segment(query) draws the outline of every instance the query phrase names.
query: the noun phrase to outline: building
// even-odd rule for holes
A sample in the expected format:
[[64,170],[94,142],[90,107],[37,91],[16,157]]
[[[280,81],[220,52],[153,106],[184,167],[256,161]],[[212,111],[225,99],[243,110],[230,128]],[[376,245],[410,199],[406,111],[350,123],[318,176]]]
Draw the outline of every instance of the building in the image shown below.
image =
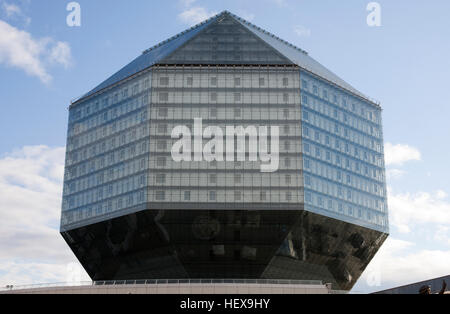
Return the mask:
[[[69,111],[69,123],[61,225],[61,234],[93,280],[182,279],[190,278],[318,280],[333,284],[336,290],[350,290],[388,235],[388,226],[381,107],[321,65],[302,50],[226,11],[151,48],[97,87],[71,104]],[[171,137],[173,128],[182,125],[191,130],[196,118],[201,118],[203,127],[264,126],[271,130],[279,128],[279,154],[277,171],[263,172],[264,160],[250,161],[250,153],[241,161],[175,161],[171,153],[172,147],[178,140]],[[275,143],[275,136],[267,142]]]
[[[435,294],[440,292],[442,288],[443,280],[450,284],[450,275],[434,279],[411,284],[398,287],[389,289],[374,293],[375,294],[419,294],[420,289],[424,286],[429,286],[431,290],[431,293]],[[446,294],[450,294],[447,291]]]

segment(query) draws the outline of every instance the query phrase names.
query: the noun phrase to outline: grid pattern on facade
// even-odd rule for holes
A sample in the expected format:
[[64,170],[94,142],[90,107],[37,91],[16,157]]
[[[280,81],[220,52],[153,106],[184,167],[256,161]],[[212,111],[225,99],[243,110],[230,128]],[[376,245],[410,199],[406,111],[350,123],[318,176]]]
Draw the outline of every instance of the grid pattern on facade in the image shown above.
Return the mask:
[[160,63],[179,64],[263,64],[277,65],[281,64],[288,65],[293,63],[247,29],[230,16],[226,15],[224,17],[218,18],[218,20],[168,57],[160,61]]
[[[176,203],[207,203],[211,205],[223,203],[234,203],[238,209],[241,203],[263,204],[280,203],[303,203],[301,168],[301,142],[299,85],[298,70],[278,68],[183,68],[161,67],[154,70],[153,81],[150,140],[150,153],[149,202]],[[174,162],[171,157],[170,150],[176,139],[171,139],[171,130],[178,125],[185,125],[192,130],[194,118],[203,118],[203,128],[210,126],[218,126],[225,130],[225,126],[278,126],[280,130],[280,160],[279,171],[272,173],[262,173],[260,161],[231,162],[221,161],[205,162]]]
[[312,211],[328,215],[382,231],[388,231],[387,199],[385,185],[385,174],[383,140],[381,121],[381,109],[373,105],[329,85],[307,73],[301,71],[302,121],[305,181],[305,208]]
[[87,221],[95,217],[110,215],[119,211],[136,207],[142,207],[146,202],[146,189],[148,177],[149,125],[149,106],[151,95],[151,73],[147,73],[131,81],[70,109],[69,118],[68,138],[61,222],[62,226],[82,221]]

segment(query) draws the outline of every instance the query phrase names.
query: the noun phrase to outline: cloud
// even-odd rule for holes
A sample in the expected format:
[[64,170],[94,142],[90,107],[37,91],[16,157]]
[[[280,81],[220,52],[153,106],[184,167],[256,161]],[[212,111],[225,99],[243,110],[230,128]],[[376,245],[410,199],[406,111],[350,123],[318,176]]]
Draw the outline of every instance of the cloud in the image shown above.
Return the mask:
[[27,27],[31,22],[31,18],[24,14],[22,10],[18,5],[9,3],[4,1],[0,0],[1,8],[3,11],[7,19],[14,20],[22,20],[25,24]]
[[51,48],[49,56],[51,63],[60,64],[67,68],[71,65],[71,50],[70,45],[66,42],[58,42]]
[[19,68],[23,70],[29,75],[37,77],[44,83],[49,83],[52,78],[48,71],[48,65],[61,65],[65,67],[69,66],[72,58],[70,47],[68,43],[56,41],[51,38],[36,39],[29,33],[19,29],[1,20],[0,21],[0,64],[4,64],[8,66]]
[[186,24],[191,25],[197,24],[217,14],[217,12],[215,11],[210,11],[205,8],[201,7],[193,7],[185,10],[178,15],[178,17],[182,22]]
[[417,149],[408,145],[404,145],[400,144],[394,145],[390,143],[386,143],[385,148],[385,158],[387,166],[396,165],[400,165],[400,166],[409,161],[421,161],[421,152]]
[[442,191],[438,191],[435,193],[430,193],[422,192],[414,194],[407,193],[403,194],[394,194],[389,189],[388,198],[391,224],[403,233],[408,233],[419,225],[435,224],[436,225],[450,225],[450,203],[445,201],[446,193]]
[[[60,235],[59,230],[65,149],[63,147],[51,148],[44,146],[28,146],[3,156],[0,161],[0,287],[10,283],[15,285],[48,282],[65,282],[70,274],[69,266],[74,263],[78,265],[76,259]],[[82,279],[88,279],[87,275],[82,271]]]
[[197,0],[181,0],[179,1],[181,5],[181,6],[185,7],[189,7],[193,5]]
[[450,250],[432,250],[420,249],[413,243],[393,238],[389,238],[377,254],[362,276],[360,281],[355,289],[357,291],[364,288],[373,291],[379,291],[385,289],[439,277],[449,275]]
[[255,14],[246,12],[245,11],[241,11],[240,13],[239,11],[239,15],[245,20],[251,22],[255,19]]
[[398,169],[387,169],[386,172],[386,176],[388,180],[393,180],[398,179],[402,177],[406,174],[406,171]]
[[294,31],[297,36],[302,37],[310,37],[311,35],[311,30],[301,25],[298,25],[294,27]]
[[17,6],[13,4],[11,4],[4,2],[3,4],[3,8],[7,16],[7,17],[11,17],[17,15],[21,15],[22,13],[21,9]]

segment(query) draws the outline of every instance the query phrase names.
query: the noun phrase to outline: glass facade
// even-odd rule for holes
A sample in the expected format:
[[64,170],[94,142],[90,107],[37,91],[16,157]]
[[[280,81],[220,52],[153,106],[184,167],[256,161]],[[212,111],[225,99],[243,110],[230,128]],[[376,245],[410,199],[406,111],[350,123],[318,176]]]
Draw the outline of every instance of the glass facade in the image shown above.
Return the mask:
[[[304,279],[332,282],[342,289],[351,289],[387,236],[388,226],[381,113],[380,107],[339,81],[337,77],[320,67],[303,51],[229,13],[225,12],[149,50],[70,107],[61,225],[61,234],[94,280],[131,279],[229,278]],[[176,126],[186,126],[192,133],[195,119],[202,119],[202,128],[231,126],[279,128],[279,162],[277,172],[261,172],[261,161],[251,161],[247,153],[244,161],[174,161],[171,150],[177,140],[171,137]],[[210,139],[203,139],[201,147],[205,146]],[[249,150],[247,138],[244,149]]]
[[300,75],[301,79],[303,147],[305,182],[305,209],[339,219],[384,232],[388,232],[387,198],[385,184],[385,172],[382,129],[381,122],[381,109],[361,99],[328,84],[310,74],[302,71]]
[[[243,68],[213,67],[207,68],[185,67],[158,67],[153,69],[150,133],[150,152],[149,201],[152,208],[180,209],[186,207],[212,209],[260,209],[262,205],[268,206],[285,204],[297,209],[303,201],[301,167],[301,143],[299,78],[297,69],[287,68]],[[171,156],[171,147],[177,140],[171,138],[171,132],[176,125],[187,125],[191,130],[195,118],[202,118],[203,128],[210,126],[218,126],[225,130],[226,126],[280,126],[280,169],[274,173],[261,173],[261,162],[248,161],[242,162],[229,162],[225,161],[175,162]],[[206,144],[208,140],[204,140],[202,146]]]
[[79,105],[70,109],[62,210],[61,227],[105,219],[136,210],[145,209],[149,171],[149,133],[150,129],[149,110],[152,76],[150,72],[138,78],[86,101]]

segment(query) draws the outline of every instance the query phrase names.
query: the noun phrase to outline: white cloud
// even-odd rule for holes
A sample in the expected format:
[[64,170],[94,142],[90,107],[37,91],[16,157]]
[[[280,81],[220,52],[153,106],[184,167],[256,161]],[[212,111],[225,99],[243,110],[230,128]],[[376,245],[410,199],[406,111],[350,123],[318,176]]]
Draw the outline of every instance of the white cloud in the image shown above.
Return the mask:
[[11,17],[17,15],[21,15],[22,13],[21,9],[16,5],[12,4],[11,4],[4,2],[3,4],[3,8],[7,16],[7,17]]
[[8,66],[19,68],[23,70],[29,75],[38,77],[43,83],[49,83],[52,78],[47,69],[49,64],[58,64],[66,67],[69,65],[72,58],[69,44],[64,42],[58,42],[50,38],[45,38],[39,39],[33,38],[31,34],[25,31],[16,28],[5,22],[0,20],[0,64],[4,64]]
[[31,22],[31,18],[24,14],[22,10],[18,5],[10,3],[3,1],[3,2],[0,0],[1,8],[4,12],[5,15],[7,19],[14,20],[22,20],[25,24],[27,27]]
[[[65,151],[63,147],[51,148],[44,146],[26,147],[4,156],[0,160],[0,286],[11,284],[19,285],[46,282],[65,282],[69,274],[67,266],[77,261],[59,233],[59,224],[61,205],[63,171]],[[87,275],[83,272],[82,279],[88,279]]]
[[210,11],[205,8],[201,7],[193,7],[187,9],[179,14],[178,17],[182,22],[191,25],[197,24],[217,14],[218,13],[214,11]]
[[400,166],[409,161],[421,161],[421,152],[416,148],[412,147],[408,145],[404,145],[400,144],[394,145],[390,143],[386,143],[385,148],[385,158],[387,166],[394,165],[400,165]]
[[250,22],[254,20],[255,18],[255,14],[246,12],[245,11],[241,11],[239,14],[243,19]]
[[310,37],[311,35],[311,30],[301,25],[297,25],[294,27],[294,31],[297,36],[302,37]]
[[388,193],[388,199],[390,215],[390,223],[402,233],[408,233],[415,229],[418,226],[424,226],[428,224],[442,225],[450,225],[450,203],[445,201],[446,193],[442,191],[439,191],[433,194],[424,192],[413,194],[408,193],[404,194],[395,194],[390,191]]
[[71,52],[70,45],[66,42],[58,42],[51,48],[50,53],[50,61],[53,63],[60,64],[67,68],[71,65]]
[[198,0],[180,0],[180,4],[184,7],[189,7],[197,1]]
[[[430,279],[439,277],[449,275],[450,271],[449,260],[450,262],[450,250],[431,250],[421,249],[411,242],[389,238],[377,254],[362,276],[360,281],[355,289],[358,290],[361,286],[368,285],[371,290],[376,291]],[[378,282],[373,280],[373,278],[379,278]]]
[[398,179],[404,176],[406,172],[402,170],[398,169],[387,169],[386,172],[386,176],[388,180],[391,180]]

